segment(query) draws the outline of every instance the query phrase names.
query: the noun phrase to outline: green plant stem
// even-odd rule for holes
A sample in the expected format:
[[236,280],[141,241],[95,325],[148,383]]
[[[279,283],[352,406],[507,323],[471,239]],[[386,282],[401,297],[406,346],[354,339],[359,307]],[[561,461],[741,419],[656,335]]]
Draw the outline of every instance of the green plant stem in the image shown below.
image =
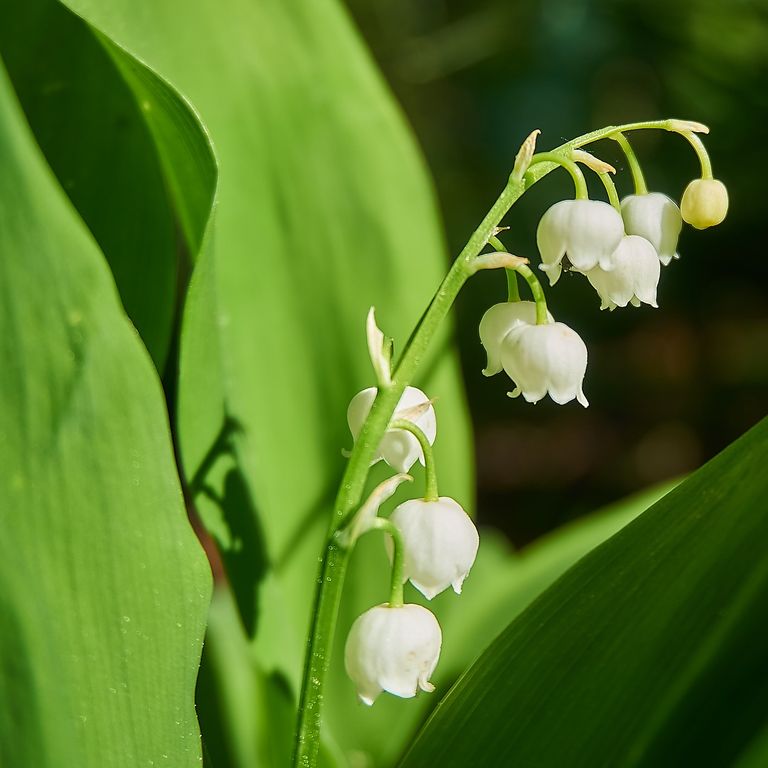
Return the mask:
[[[293,764],[307,768],[316,767],[320,743],[320,704],[322,700],[322,682],[327,670],[335,629],[335,618],[338,613],[348,561],[349,550],[338,543],[338,538],[335,533],[326,544],[315,590],[314,607],[314,618],[308,640],[303,675],[301,704],[299,708]],[[318,671],[323,677],[317,677]]]
[[621,206],[615,185],[609,173],[599,173],[598,175],[606,191],[610,204],[621,214]]
[[421,362],[434,335],[467,278],[472,274],[471,260],[478,255],[493,235],[496,227],[512,205],[534,181],[523,180],[509,182],[455,261],[438,289],[403,351],[389,386],[379,388],[367,418],[355,442],[342,479],[331,519],[328,545],[318,579],[299,704],[293,764],[302,768],[316,768],[318,755],[323,683],[327,673],[329,650],[332,644],[338,611],[338,599],[327,599],[324,592],[340,593],[346,569],[348,552],[334,548],[334,537],[360,502],[371,463],[403,391]]
[[[505,270],[507,282],[508,296],[507,298],[508,302],[515,302],[520,301],[519,289],[516,271],[508,268]],[[494,236],[489,239],[489,244],[498,252],[507,252],[505,247],[498,237]]]
[[713,179],[713,175],[710,158],[704,145],[699,136],[692,132],[683,132],[681,135],[690,143],[697,155],[701,166],[701,178],[709,180]]
[[371,530],[379,530],[391,535],[393,546],[389,606],[394,608],[403,606],[404,564],[404,543],[401,531],[389,520],[377,516],[371,524]]
[[574,183],[575,193],[576,199],[588,199],[588,191],[586,181],[583,173],[576,162],[570,157],[570,153],[565,154],[556,152],[545,152],[534,155],[529,166],[529,169],[539,163],[546,162],[552,162],[556,163],[565,169],[571,176]]
[[521,300],[516,271],[508,268],[505,270],[507,282],[507,298],[508,302],[517,302]]
[[438,492],[436,469],[436,464],[432,447],[424,432],[414,423],[406,419],[397,419],[392,422],[390,428],[406,430],[415,436],[419,442],[423,454],[425,467],[425,480],[426,486],[424,499],[427,501],[437,501],[439,497]]
[[314,768],[317,764],[323,690],[349,552],[338,543],[336,534],[360,502],[371,463],[400,398],[422,360],[434,335],[467,278],[473,273],[472,262],[495,234],[498,225],[509,209],[526,190],[561,164],[560,159],[568,159],[572,150],[621,132],[644,129],[674,130],[672,120],[633,123],[621,126],[610,126],[576,138],[547,154],[554,159],[537,162],[520,180],[512,178],[460,253],[442,282],[404,349],[394,372],[391,384],[380,389],[355,443],[342,478],[331,519],[328,539],[318,578],[299,703],[293,765],[303,768]]
[[529,267],[522,265],[515,270],[525,279],[529,286],[534,299],[536,303],[536,324],[545,324],[549,322],[545,295],[540,283],[533,272]]
[[493,236],[489,238],[488,243],[498,252],[506,252],[506,248],[497,236]]
[[626,158],[632,176],[636,194],[640,195],[648,193],[647,187],[642,169],[635,153],[629,142],[626,138],[623,133],[619,132],[610,137],[618,143]]

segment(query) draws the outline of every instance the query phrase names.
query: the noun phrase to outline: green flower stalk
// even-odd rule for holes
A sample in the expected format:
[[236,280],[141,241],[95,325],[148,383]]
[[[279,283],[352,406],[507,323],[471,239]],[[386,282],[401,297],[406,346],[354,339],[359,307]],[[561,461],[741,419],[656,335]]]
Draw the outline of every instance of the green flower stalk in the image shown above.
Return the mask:
[[[355,439],[332,511],[316,592],[300,697],[293,765],[314,768],[318,759],[323,692],[349,554],[360,533],[377,527],[389,532],[394,544],[391,602],[368,610],[356,621],[347,643],[346,664],[361,697],[370,704],[383,689],[404,697],[432,687],[428,680],[438,660],[441,641],[439,624],[428,610],[402,602],[402,581],[408,577],[430,591],[443,587],[447,576],[437,572],[444,564],[439,557],[432,562],[434,583],[424,584],[425,554],[417,534],[416,564],[407,562],[408,528],[378,517],[378,501],[359,510],[371,464],[381,459],[402,472],[420,458],[429,466],[434,432],[429,397],[411,385],[437,331],[465,282],[479,270],[502,268],[527,280],[536,301],[519,301],[516,275],[509,283],[509,307],[517,308],[515,317],[493,319],[494,341],[488,350],[488,376],[504,368],[516,383],[515,391],[533,403],[547,392],[560,403],[576,398],[586,406],[581,384],[586,366],[586,347],[576,333],[551,317],[539,282],[525,260],[503,250],[483,253],[489,243],[498,248],[501,222],[515,202],[534,184],[559,166],[567,169],[574,181],[576,200],[558,202],[541,220],[538,238],[544,269],[553,285],[565,267],[585,272],[597,266],[608,272],[613,268],[612,255],[626,234],[622,215],[610,204],[588,199],[586,183],[576,161],[603,173],[606,165],[590,154],[574,152],[602,139],[616,138],[620,143],[625,133],[643,129],[659,129],[682,134],[703,158],[697,132],[707,132],[705,127],[689,121],[665,120],[610,126],[574,139],[549,152],[534,155],[537,130],[522,144],[507,184],[450,268],[394,365],[391,343],[376,326],[372,311],[368,323],[368,342],[378,386],[363,391],[350,409],[349,423]],[[723,217],[723,199],[710,190],[693,189],[683,215],[696,226]],[[454,587],[458,587],[475,557],[466,544],[472,537],[467,531],[457,538]],[[438,504],[434,465],[423,504]],[[654,210],[644,211],[643,225],[653,225]],[[439,516],[429,526],[440,531]],[[403,418],[420,432],[402,423]]]

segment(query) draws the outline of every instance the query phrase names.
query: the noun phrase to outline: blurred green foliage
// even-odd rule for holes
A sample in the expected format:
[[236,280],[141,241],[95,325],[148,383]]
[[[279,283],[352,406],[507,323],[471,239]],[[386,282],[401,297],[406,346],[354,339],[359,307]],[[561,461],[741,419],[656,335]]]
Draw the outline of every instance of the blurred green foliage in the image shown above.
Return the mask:
[[[592,355],[584,387],[591,404],[588,411],[541,402],[535,409],[506,399],[507,382],[500,376],[488,382],[479,374],[484,361],[475,328],[486,307],[504,297],[503,279],[491,274],[473,281],[459,301],[459,340],[476,428],[480,519],[500,524],[521,543],[585,510],[653,482],[694,469],[765,415],[768,390],[768,266],[763,256],[764,176],[768,163],[765,127],[768,116],[768,1],[556,0],[511,3],[504,0],[465,3],[350,0],[351,9],[415,128],[436,180],[451,252],[457,251],[505,178],[519,144],[532,128],[541,128],[540,148],[602,125],[671,115],[701,121],[712,128],[706,140],[717,175],[727,183],[731,200],[730,214],[722,227],[702,233],[685,227],[679,249],[683,258],[663,271],[657,311],[646,307],[601,313],[591,287],[580,278],[564,279],[548,293],[554,314],[583,334]],[[695,157],[676,137],[649,133],[634,140],[650,186],[678,199],[697,169]],[[504,242],[512,252],[537,260],[534,229],[547,205],[572,193],[565,173],[536,187],[514,210]],[[630,192],[630,180],[616,147],[606,144],[595,149],[619,169],[619,191]]]

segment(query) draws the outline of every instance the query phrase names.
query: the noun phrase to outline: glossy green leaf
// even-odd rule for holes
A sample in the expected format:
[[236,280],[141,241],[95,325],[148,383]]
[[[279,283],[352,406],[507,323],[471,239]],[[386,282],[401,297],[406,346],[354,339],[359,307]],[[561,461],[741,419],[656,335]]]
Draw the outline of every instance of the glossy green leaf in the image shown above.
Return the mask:
[[[257,3],[162,0],[66,1],[115,47],[142,62],[191,102],[210,138],[220,169],[213,216],[192,280],[184,314],[180,382],[180,431],[183,460],[202,517],[225,551],[246,625],[269,628],[258,637],[264,666],[280,665],[295,686],[299,676],[318,550],[349,437],[345,422],[346,405],[353,394],[374,381],[365,346],[364,320],[369,306],[375,303],[381,327],[402,346],[442,276],[444,259],[433,198],[419,157],[397,111],[337,0],[305,0],[288,4],[274,0]],[[469,434],[455,360],[444,348],[438,359],[428,361],[424,372],[430,396],[439,398],[438,456],[443,469],[444,491],[469,501],[471,484]],[[275,568],[263,589],[261,616],[251,606],[264,552]],[[165,105],[156,99],[147,115],[160,113]]]
[[0,609],[0,764],[7,766],[110,768],[153,765],[198,766],[201,746],[192,698],[210,587],[209,567],[187,520],[175,469],[162,390],[150,359],[122,309],[105,260],[48,169],[32,137],[4,70],[0,65],[0,419]]
[[645,766],[732,765],[742,755],[760,755],[763,744],[752,740],[765,730],[768,708],[768,649],[763,636],[768,617],[768,560],[765,556],[768,522],[766,461],[768,457],[768,421],[764,421],[566,573],[505,630],[441,703],[401,764],[406,768],[427,765]]
[[53,0],[0,0],[0,49],[23,108],[37,140],[57,178],[99,244],[111,267],[124,307],[162,374],[170,342],[176,304],[178,247],[176,229],[154,143],[135,98],[108,55],[86,24]]

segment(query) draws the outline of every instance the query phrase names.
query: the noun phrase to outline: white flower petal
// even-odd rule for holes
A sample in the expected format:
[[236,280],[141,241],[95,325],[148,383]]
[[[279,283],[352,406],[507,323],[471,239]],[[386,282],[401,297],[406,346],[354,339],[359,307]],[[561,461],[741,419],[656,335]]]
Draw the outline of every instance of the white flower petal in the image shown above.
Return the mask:
[[[534,324],[536,320],[536,305],[534,301],[502,302],[492,306],[485,313],[480,321],[479,330],[480,340],[486,351],[488,358],[487,366],[483,371],[484,376],[491,376],[501,371],[502,367],[500,355],[502,342],[510,331],[522,324]],[[553,321],[552,315],[548,313],[549,320]]]
[[[458,593],[475,560],[479,544],[479,536],[475,525],[461,506],[453,498],[441,497],[435,501],[413,499],[400,504],[393,512],[390,519],[402,533],[404,548],[404,579],[409,580],[429,600],[449,587],[458,585]],[[392,557],[392,543],[388,537],[385,541],[390,558]]]
[[407,473],[415,462],[422,457],[422,451],[417,439],[414,435],[404,430],[389,430],[382,438],[379,449],[381,456],[387,464],[400,473]]
[[345,648],[345,666],[348,674],[355,684],[361,700],[370,705],[382,690],[404,698],[412,698],[419,688],[428,692],[434,689],[429,679],[438,662],[442,640],[440,626],[433,614],[422,606],[411,604],[395,607],[384,604],[370,609],[357,618],[350,629]]
[[548,275],[551,285],[559,278],[562,260],[565,255],[576,270],[585,271],[599,264],[608,269],[608,261],[624,234],[624,225],[620,214],[608,203],[591,200],[563,200],[551,206],[541,218],[537,231],[537,242],[542,260],[542,268]]
[[[394,429],[387,431],[381,441],[374,463],[383,458],[385,462],[401,473],[408,472],[417,459],[423,464],[424,460],[422,451],[417,439],[409,432]],[[408,386],[405,390],[398,403],[393,419],[405,417],[398,414],[423,404],[428,404],[418,415],[408,420],[416,424],[425,434],[429,442],[433,444],[436,437],[436,418],[434,410],[426,394],[417,388]],[[370,410],[377,393],[377,388],[372,387],[361,391],[352,398],[347,411],[347,420],[353,439],[357,438]]]
[[678,256],[676,252],[679,237],[682,227],[682,217],[679,207],[672,199],[661,193],[648,193],[637,195],[630,195],[624,198],[621,204],[626,233],[630,235],[638,235],[649,241],[656,251],[661,262],[665,266]]
[[586,408],[588,403],[581,389],[587,365],[587,349],[580,336],[563,323],[556,322],[539,325],[521,326],[508,334],[502,348],[502,360],[504,369],[528,402],[536,403],[547,394],[558,404],[563,404],[575,399]]
[[347,419],[352,438],[356,440],[374,401],[377,393],[377,387],[371,387],[361,391],[354,396],[350,402],[347,412]]
[[611,258],[611,271],[605,271],[598,266],[586,273],[587,278],[596,290],[602,301],[601,309],[606,307],[612,310],[617,306],[624,307],[628,304],[639,306],[641,302],[657,307],[656,296],[661,267],[656,251],[649,241],[640,236],[630,235],[625,236]]
[[[393,419],[400,418],[401,413],[410,409],[430,403],[429,397],[421,390],[415,387],[407,386],[399,401],[394,414]],[[436,417],[434,409],[430,404],[417,416],[411,419],[424,433],[430,443],[433,444],[436,437]]]

